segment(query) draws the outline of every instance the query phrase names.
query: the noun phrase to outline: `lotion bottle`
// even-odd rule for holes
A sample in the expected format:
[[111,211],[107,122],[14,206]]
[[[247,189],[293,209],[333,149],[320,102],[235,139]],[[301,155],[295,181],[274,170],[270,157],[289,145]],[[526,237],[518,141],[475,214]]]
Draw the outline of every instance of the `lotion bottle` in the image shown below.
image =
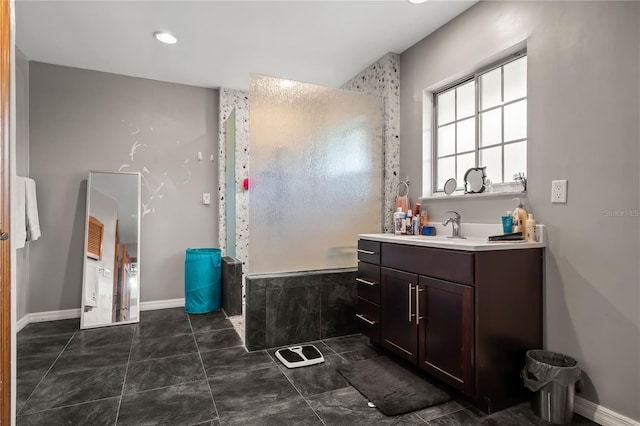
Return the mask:
[[405,222],[405,228],[406,232],[404,232],[408,235],[412,235],[413,233],[413,223],[412,210],[409,209],[406,215]]
[[400,234],[402,235],[406,235],[406,213],[402,212],[401,211],[400,228]]
[[533,217],[533,214],[530,213],[526,222],[526,238],[527,242],[532,243],[533,243],[537,241],[536,234],[536,223]]
[[404,224],[404,212],[402,211],[402,207],[398,207],[396,212],[394,214],[394,232],[397,236],[401,234],[402,226],[403,222]]
[[518,232],[522,232],[523,239],[525,239],[525,234],[526,232],[525,227],[527,219],[527,212],[524,210],[523,205],[521,198],[513,198],[518,200],[518,204],[516,208],[513,213],[513,231],[514,233]]

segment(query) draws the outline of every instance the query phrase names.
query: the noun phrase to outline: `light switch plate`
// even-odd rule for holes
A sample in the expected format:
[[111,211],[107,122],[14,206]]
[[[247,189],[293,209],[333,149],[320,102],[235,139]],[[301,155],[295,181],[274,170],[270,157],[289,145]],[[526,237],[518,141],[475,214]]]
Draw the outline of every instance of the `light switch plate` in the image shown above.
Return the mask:
[[205,205],[210,205],[211,202],[210,197],[210,193],[203,193],[202,196],[202,204]]
[[552,180],[551,203],[567,203],[567,180]]

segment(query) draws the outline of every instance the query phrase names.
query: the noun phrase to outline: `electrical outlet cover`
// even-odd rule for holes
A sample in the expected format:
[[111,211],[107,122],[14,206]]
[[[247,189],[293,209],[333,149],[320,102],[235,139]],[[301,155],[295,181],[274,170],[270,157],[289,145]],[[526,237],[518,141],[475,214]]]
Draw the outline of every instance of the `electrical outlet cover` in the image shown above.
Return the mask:
[[567,180],[553,180],[552,182],[551,203],[567,203]]

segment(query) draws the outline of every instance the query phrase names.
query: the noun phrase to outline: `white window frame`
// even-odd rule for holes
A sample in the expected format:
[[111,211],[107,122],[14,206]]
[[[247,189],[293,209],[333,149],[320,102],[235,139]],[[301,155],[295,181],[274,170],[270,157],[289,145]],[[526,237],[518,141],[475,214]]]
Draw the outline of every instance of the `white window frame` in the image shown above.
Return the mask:
[[[475,82],[475,139],[475,166],[479,166],[480,150],[480,118],[482,113],[500,108],[502,116],[501,125],[501,141],[489,147],[501,147],[502,159],[502,184],[507,190],[511,190],[511,185],[514,181],[513,177],[504,176],[505,165],[504,160],[504,147],[512,144],[524,142],[528,145],[528,129],[526,137],[514,140],[504,141],[504,107],[528,99],[528,87],[526,96],[510,100],[506,102],[502,101],[498,104],[485,109],[481,109],[481,76],[527,56],[526,49],[520,51],[464,77],[457,80],[430,93],[430,101],[432,106],[430,140],[431,146],[430,155],[425,157],[423,165],[431,168],[431,181],[429,187],[432,195],[443,195],[443,189],[438,187],[438,152],[437,148],[438,140],[438,110],[437,100],[439,95],[473,81]],[[471,151],[457,152],[457,136],[456,134],[456,148],[454,153],[439,158],[455,157],[473,152]],[[454,120],[440,125],[440,127],[468,119],[473,116],[459,118],[454,113]],[[464,182],[457,182],[457,193],[461,193],[464,188]],[[504,73],[502,73],[501,84],[502,98],[504,98]],[[457,175],[457,161],[455,170]],[[521,188],[513,192],[522,191]]]

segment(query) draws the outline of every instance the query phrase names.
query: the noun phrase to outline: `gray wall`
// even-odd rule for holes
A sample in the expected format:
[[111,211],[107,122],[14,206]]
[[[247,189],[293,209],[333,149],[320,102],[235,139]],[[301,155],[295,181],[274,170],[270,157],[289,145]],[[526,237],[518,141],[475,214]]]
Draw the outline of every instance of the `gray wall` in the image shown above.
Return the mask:
[[[477,65],[526,40],[528,52],[529,134],[528,161],[529,178],[528,205],[535,213],[536,219],[547,226],[545,302],[545,348],[576,356],[586,374],[584,398],[640,421],[640,341],[639,217],[640,104],[640,2],[481,2],[408,50],[401,55],[401,156],[400,175],[420,176],[422,172],[422,90],[434,88],[455,74],[473,71]],[[515,206],[509,198],[496,200],[435,201],[425,203],[434,219],[443,220],[445,210],[454,209],[460,212],[464,222],[499,222],[501,214]],[[550,204],[550,183],[552,179],[569,179],[568,204]]]
[[[16,48],[15,61],[16,103],[16,176],[29,177],[29,63],[23,53]],[[29,268],[30,250],[31,242],[27,242],[24,248],[16,249],[16,316],[17,320],[22,319],[29,311]]]
[[[145,213],[141,221],[141,302],[184,297],[184,252],[188,247],[215,247],[217,243],[217,205],[215,195],[210,206],[202,206],[202,192],[216,193],[217,185],[217,163],[209,161],[211,154],[217,153],[218,91],[41,63],[31,62],[29,94],[30,120],[30,172],[36,181],[42,238],[31,245],[30,274],[30,312],[80,308],[87,176],[90,170],[114,171],[140,171],[143,177],[142,200]],[[197,152],[202,152],[202,161],[197,160]]]

